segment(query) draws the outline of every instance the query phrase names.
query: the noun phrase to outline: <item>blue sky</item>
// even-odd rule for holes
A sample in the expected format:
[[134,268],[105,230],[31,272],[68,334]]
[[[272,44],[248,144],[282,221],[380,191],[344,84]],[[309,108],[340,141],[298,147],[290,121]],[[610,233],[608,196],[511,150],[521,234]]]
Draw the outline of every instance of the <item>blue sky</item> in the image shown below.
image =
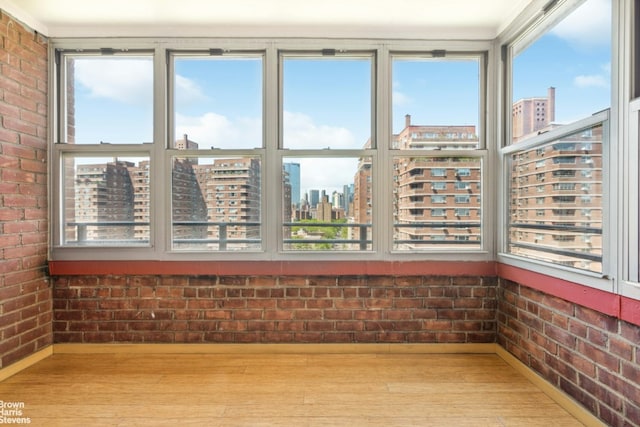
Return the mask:
[[[514,62],[514,100],[530,97],[546,96],[548,86],[556,87],[556,122],[566,123],[585,117],[610,106],[610,0],[588,0],[585,4],[548,33],[518,54]],[[289,148],[361,148],[370,136],[371,122],[371,64],[369,59],[311,58],[287,58],[284,63],[283,112],[285,145]],[[226,60],[226,57],[178,58],[176,62],[175,136],[179,138],[185,133],[202,147],[253,148],[262,144],[262,62],[257,58]],[[151,142],[153,138],[152,107],[152,62],[150,58],[129,61],[115,58],[107,60],[83,59],[76,61],[76,142],[81,143],[111,142],[116,143]],[[453,61],[448,60],[406,61],[399,57],[393,61],[392,84],[392,126],[394,134],[404,128],[404,114],[411,114],[413,125],[478,125],[478,64],[475,60]],[[303,188],[332,189],[353,181],[355,163],[330,165],[324,160],[301,162]]]

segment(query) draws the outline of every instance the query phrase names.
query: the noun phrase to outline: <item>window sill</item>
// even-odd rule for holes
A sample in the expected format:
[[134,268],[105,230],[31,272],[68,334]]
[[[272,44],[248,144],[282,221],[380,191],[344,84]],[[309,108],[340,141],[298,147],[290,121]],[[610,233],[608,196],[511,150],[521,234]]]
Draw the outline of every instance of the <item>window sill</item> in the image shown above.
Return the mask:
[[456,276],[496,276],[496,263],[492,261],[369,261],[136,261],[49,261],[49,273],[54,276],[71,275],[275,275],[284,276],[317,275],[321,276],[332,275],[433,275]]

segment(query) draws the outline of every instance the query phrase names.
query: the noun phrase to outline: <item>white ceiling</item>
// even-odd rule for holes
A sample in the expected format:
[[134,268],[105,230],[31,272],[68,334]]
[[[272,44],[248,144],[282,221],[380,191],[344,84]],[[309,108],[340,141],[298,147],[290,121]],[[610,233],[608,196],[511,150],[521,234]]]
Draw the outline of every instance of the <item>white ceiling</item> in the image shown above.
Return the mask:
[[31,27],[49,37],[108,37],[139,36],[162,37],[197,36],[255,37],[354,37],[466,39],[492,39],[528,5],[536,0],[224,0],[0,0],[0,7]]

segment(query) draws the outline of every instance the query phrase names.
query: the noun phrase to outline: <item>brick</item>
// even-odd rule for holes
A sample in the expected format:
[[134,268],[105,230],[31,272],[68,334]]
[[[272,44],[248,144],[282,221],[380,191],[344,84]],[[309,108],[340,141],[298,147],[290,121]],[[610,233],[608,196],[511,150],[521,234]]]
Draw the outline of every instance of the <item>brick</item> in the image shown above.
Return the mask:
[[264,320],[292,320],[294,316],[294,312],[293,311],[283,310],[266,310],[264,313]]
[[383,318],[387,320],[412,320],[414,319],[412,311],[408,310],[389,310],[383,312]]
[[618,338],[618,336],[611,335],[608,340],[609,342],[609,352],[619,357],[623,360],[629,361],[633,360],[634,355],[633,354],[634,347],[629,343],[625,340]]
[[619,359],[609,353],[583,341],[578,342],[577,350],[582,354],[589,359],[593,361],[600,366],[602,366],[614,372],[619,372],[620,368],[620,363]]
[[565,330],[553,325],[547,323],[545,326],[544,331],[548,337],[570,349],[575,349],[577,341],[575,337]]
[[604,421],[606,426],[621,426],[625,425],[624,419],[624,415],[612,410],[604,404],[598,403],[598,410],[599,418]]
[[584,406],[594,414],[597,409],[597,400],[574,383],[566,380],[566,379],[561,377],[559,383],[560,388]]
[[624,411],[627,422],[628,421],[627,425],[633,425],[633,423],[637,423],[638,420],[640,420],[640,403],[637,404],[625,403],[625,409]]
[[[633,382],[638,385],[638,388],[640,388],[640,365],[623,362],[621,372],[622,376],[628,380]],[[638,397],[638,403],[640,403],[640,397]]]
[[318,320],[323,319],[323,312],[320,310],[299,310],[294,312],[294,319],[297,320]]
[[337,309],[355,309],[364,308],[364,304],[362,300],[358,299],[344,299],[342,300],[336,300],[335,299],[334,304]]
[[622,411],[623,407],[623,399],[618,394],[610,392],[610,391],[603,387],[598,383],[590,378],[580,375],[579,378],[579,385],[588,393],[593,396],[602,403],[603,403],[608,407],[616,411]]
[[544,350],[552,355],[558,355],[559,348],[560,348],[558,344],[550,339],[542,333],[537,331],[533,330],[530,333],[530,339],[534,342],[540,347],[544,348]]
[[306,307],[309,309],[326,309],[333,308],[334,304],[332,299],[314,299],[316,298],[312,299],[306,300]]
[[595,311],[581,306],[576,306],[576,317],[587,323],[591,325],[602,329],[609,332],[618,332],[618,320],[615,318]]
[[297,332],[301,332],[305,330],[305,322],[301,321],[290,321],[286,322],[277,322],[276,325],[276,330],[278,331]]
[[277,303],[277,307],[282,310],[303,309],[305,308],[306,304],[305,300],[297,300],[286,299],[282,300],[278,300]]
[[589,378],[596,378],[596,364],[591,360],[583,356],[582,354],[570,351],[564,348],[560,347],[558,353],[559,358],[567,362],[579,372],[585,375]]
[[462,343],[466,341],[466,335],[463,333],[436,333],[436,342],[441,343]]

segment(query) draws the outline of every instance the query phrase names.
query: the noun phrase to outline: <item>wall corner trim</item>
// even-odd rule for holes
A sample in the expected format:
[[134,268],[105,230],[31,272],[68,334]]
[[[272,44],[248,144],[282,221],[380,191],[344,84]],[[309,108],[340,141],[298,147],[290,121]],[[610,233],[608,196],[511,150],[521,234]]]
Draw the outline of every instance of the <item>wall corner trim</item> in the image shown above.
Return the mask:
[[0,382],[1,382],[22,371],[53,355],[54,351],[54,345],[49,345],[43,349],[36,352],[14,363],[0,369]]
[[500,345],[496,345],[496,354],[517,371],[525,377],[541,390],[545,394],[587,427],[606,427],[606,425],[577,402],[565,393],[555,387],[524,364]]

